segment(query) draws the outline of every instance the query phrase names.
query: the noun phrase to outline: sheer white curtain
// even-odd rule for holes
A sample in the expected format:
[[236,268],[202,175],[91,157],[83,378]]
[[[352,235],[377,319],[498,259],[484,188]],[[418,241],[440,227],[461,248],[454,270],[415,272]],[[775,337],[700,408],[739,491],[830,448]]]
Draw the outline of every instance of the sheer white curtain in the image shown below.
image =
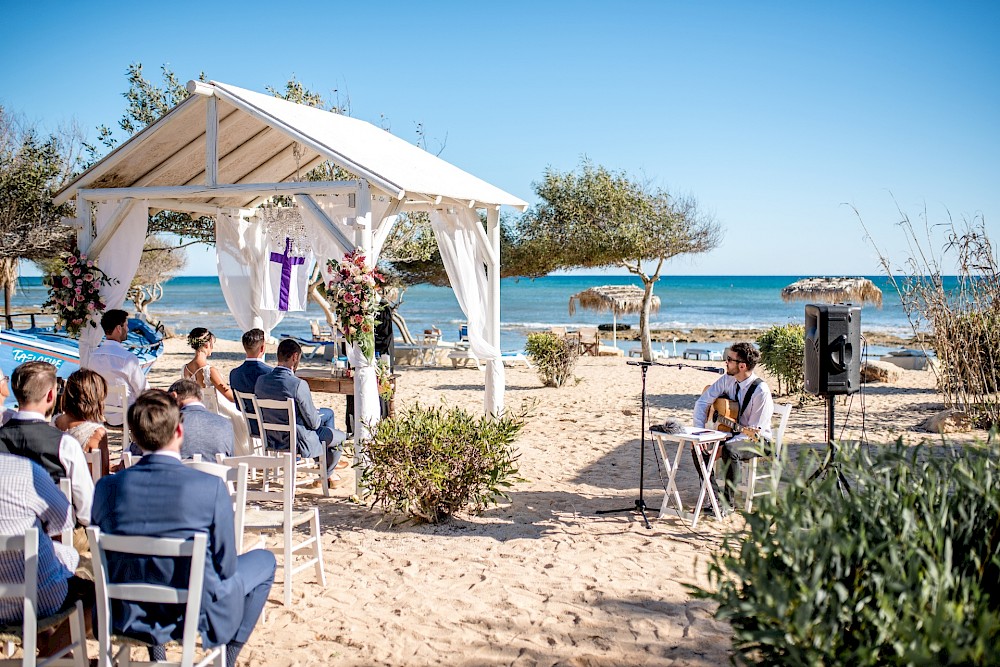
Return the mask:
[[[135,201],[131,205],[117,230],[102,250],[98,257],[90,257],[112,280],[112,284],[101,285],[100,294],[108,310],[121,308],[140,261],[148,226],[148,204],[144,201]],[[105,334],[95,319],[96,326],[86,326],[80,335],[80,367],[88,367],[91,352],[99,345]],[[97,203],[95,214],[95,229],[99,238],[119,204],[118,201]]]
[[261,328],[269,338],[272,329],[281,321],[285,314],[280,311],[263,309],[261,291],[268,250],[262,223],[256,216],[248,220],[237,214],[221,212],[216,218],[216,237],[217,265],[221,288],[226,302],[238,325],[244,332],[253,328]]
[[481,225],[479,217],[473,209],[460,207],[453,211],[432,210],[430,215],[433,228],[447,274],[458,301],[468,321],[468,331],[471,350],[480,361],[486,362],[485,399],[487,412],[498,414],[503,410],[505,377],[499,345],[489,343],[487,308],[489,290],[486,269],[487,259],[481,251],[475,226]]

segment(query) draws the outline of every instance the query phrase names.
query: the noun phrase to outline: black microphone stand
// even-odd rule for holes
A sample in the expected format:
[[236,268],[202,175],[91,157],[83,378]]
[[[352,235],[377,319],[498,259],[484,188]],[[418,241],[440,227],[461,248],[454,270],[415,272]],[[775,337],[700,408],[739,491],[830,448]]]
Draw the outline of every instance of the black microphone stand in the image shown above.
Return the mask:
[[605,514],[636,511],[641,515],[646,529],[652,529],[651,524],[646,513],[647,507],[644,500],[644,462],[645,456],[647,399],[646,383],[648,368],[656,362],[645,361],[627,361],[627,364],[639,366],[641,370],[641,439],[639,485],[639,498],[635,500],[634,506],[622,508],[605,510],[598,510],[596,514]]

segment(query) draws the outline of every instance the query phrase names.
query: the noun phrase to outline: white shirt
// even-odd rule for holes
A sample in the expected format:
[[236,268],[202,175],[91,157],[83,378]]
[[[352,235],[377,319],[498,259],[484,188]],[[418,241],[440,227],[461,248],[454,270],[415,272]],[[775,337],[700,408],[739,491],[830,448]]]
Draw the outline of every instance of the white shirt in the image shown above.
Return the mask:
[[[132,405],[138,395],[149,389],[148,381],[142,370],[137,358],[117,341],[106,339],[91,354],[89,365],[90,369],[102,375],[110,386],[123,386],[127,387],[128,406]],[[120,426],[122,421],[118,415],[114,415],[106,421],[113,426]],[[120,403],[109,397],[108,404],[115,407],[120,407]]]
[[[85,457],[82,445],[73,437],[67,433],[63,433],[59,445],[59,460],[71,484],[73,505],[76,517],[76,522],[85,526],[90,524],[91,510],[94,492],[94,484],[89,465]],[[39,421],[48,422],[44,415],[36,412],[18,411],[13,418],[26,421]]]
[[[49,537],[73,526],[72,514],[67,501],[42,467],[25,457],[7,454],[0,454],[0,521],[0,535],[23,535],[26,529],[36,526],[39,530],[38,579],[37,583],[39,616],[51,615],[60,607],[67,593],[67,580],[78,565],[79,556],[72,546],[53,542]],[[0,556],[0,581],[12,583],[23,581],[23,555],[19,552],[2,552]],[[21,620],[23,607],[20,600],[0,599],[0,620],[8,622]]]
[[[710,413],[710,409],[716,399],[725,396],[734,401],[737,396],[736,388],[739,387],[739,402],[741,406],[747,391],[757,376],[752,373],[741,382],[737,382],[736,378],[727,374],[721,377],[704,391],[695,404],[693,420],[695,428],[704,428]],[[771,438],[771,421],[774,410],[770,387],[762,380],[755,390],[746,409],[740,417],[739,424],[758,429],[764,437]],[[740,435],[732,439],[747,440],[746,436]]]

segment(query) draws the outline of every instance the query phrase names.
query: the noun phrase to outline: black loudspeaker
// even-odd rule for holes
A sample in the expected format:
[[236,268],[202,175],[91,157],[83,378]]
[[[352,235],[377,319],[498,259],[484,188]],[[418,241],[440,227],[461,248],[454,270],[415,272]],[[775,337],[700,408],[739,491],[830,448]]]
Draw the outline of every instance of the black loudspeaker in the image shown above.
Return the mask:
[[805,331],[804,382],[805,390],[816,395],[831,395],[852,394],[860,390],[861,345],[860,340],[860,307],[848,304],[826,305],[805,305]]

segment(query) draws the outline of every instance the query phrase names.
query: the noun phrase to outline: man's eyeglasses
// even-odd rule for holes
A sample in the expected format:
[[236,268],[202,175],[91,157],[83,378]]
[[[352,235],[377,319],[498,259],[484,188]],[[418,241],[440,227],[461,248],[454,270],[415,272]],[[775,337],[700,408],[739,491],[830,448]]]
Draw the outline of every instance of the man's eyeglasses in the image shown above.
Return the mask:
[[739,363],[743,363],[741,359],[731,357],[727,356],[726,361],[726,363],[731,362],[739,364]]

